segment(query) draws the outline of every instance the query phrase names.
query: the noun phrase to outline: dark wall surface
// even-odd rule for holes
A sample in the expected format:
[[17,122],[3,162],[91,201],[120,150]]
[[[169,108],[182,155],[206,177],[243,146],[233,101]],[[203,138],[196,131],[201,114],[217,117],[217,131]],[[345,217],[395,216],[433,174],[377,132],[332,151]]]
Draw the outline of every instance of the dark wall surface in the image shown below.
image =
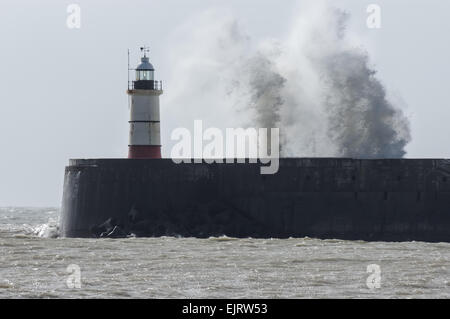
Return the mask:
[[116,159],[72,160],[66,168],[61,223],[62,235],[68,237],[121,237],[133,234],[140,236],[167,236],[203,237],[227,235],[231,237],[305,237],[395,241],[450,241],[450,161],[437,159],[397,159],[367,160],[336,158],[281,158],[279,172],[273,175],[260,175],[260,164],[192,164],[175,164],[171,159],[143,160]]

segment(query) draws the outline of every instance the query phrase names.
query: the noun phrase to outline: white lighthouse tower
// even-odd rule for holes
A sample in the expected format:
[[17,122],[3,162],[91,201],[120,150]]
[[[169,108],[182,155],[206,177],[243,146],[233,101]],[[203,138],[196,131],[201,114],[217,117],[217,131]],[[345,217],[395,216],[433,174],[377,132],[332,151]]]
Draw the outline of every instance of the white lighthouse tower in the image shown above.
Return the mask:
[[159,97],[163,92],[162,87],[162,81],[155,81],[154,74],[155,71],[147,56],[148,49],[143,47],[141,49],[142,53],[141,62],[135,70],[135,81],[129,82],[127,91],[130,101],[130,118],[129,145],[128,158],[133,159],[142,159],[161,158],[160,116]]

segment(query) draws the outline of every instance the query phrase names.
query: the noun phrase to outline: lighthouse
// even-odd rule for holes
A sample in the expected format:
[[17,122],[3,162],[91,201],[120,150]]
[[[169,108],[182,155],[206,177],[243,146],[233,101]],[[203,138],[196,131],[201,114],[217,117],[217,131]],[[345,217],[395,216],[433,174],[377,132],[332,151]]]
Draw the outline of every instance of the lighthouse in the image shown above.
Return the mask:
[[140,63],[135,70],[135,80],[128,83],[128,88],[127,93],[129,97],[130,112],[129,127],[129,135],[128,158],[133,159],[156,159],[161,158],[160,116],[159,96],[163,93],[161,81],[156,81],[154,76],[155,70],[153,66],[149,61],[148,52],[148,48],[142,47],[141,50],[142,54]]

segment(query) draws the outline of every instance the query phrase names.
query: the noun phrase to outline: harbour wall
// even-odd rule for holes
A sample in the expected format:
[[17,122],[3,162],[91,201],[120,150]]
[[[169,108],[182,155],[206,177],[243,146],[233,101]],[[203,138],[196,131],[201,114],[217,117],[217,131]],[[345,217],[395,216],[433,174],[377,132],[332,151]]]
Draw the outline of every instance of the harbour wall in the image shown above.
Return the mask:
[[262,175],[260,171],[261,163],[240,163],[228,164],[186,163],[176,164],[170,159],[131,160],[127,159],[79,159],[71,160],[65,171],[64,192],[60,222],[61,234],[66,237],[122,237],[132,234],[139,236],[169,236],[202,237],[218,236],[268,238],[305,237],[376,241],[450,241],[450,161],[443,159],[379,159],[375,160],[336,158],[281,158],[278,173],[271,175]]

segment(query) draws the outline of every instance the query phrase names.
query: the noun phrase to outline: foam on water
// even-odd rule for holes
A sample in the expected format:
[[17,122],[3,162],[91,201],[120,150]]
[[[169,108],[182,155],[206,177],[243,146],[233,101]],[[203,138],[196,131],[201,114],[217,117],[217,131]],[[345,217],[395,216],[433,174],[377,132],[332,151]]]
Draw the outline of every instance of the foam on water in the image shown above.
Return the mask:
[[46,238],[55,238],[59,237],[59,221],[51,218],[48,222],[34,227],[33,232],[36,236]]
[[53,208],[5,207],[7,208],[0,208],[0,236],[8,236],[8,235],[16,237],[27,236],[35,236],[45,238],[55,238],[59,237],[59,209]]

